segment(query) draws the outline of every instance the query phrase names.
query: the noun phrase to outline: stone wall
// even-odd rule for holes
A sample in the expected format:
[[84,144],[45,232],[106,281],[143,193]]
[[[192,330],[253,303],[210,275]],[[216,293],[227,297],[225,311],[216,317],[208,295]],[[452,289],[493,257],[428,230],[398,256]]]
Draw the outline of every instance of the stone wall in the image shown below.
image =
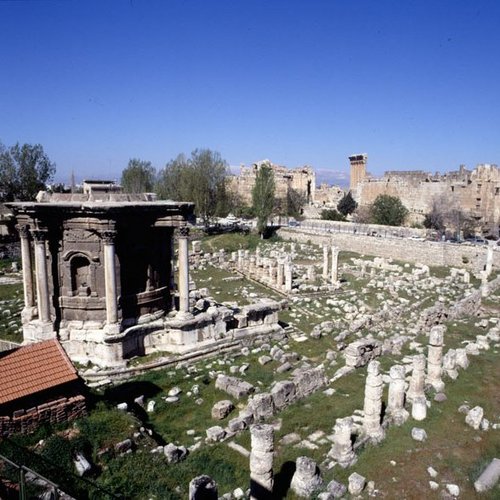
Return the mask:
[[[434,199],[446,200],[447,206],[460,208],[464,213],[476,220],[482,230],[498,236],[498,225],[500,221],[500,170],[496,165],[482,164],[471,171],[461,167],[458,171],[434,175],[419,171],[395,172],[385,172],[381,178],[371,178],[367,176],[359,179],[353,192],[356,201],[361,205],[367,205],[373,203],[377,196],[383,194],[398,197],[409,210],[410,216],[407,222],[421,222],[425,214],[431,211]],[[351,166],[351,176],[356,173]]]
[[70,397],[65,397],[36,406],[28,409],[20,409],[13,411],[11,415],[0,415],[0,436],[5,436],[14,433],[28,433],[32,432],[41,425],[45,423],[54,424],[74,420],[86,415],[86,402],[84,396],[80,395]]
[[[326,235],[313,230],[301,229],[300,231],[283,228],[278,231],[278,235],[284,239],[305,243],[309,241],[316,245],[333,244],[342,251],[350,251],[362,254],[394,259],[408,262],[425,264],[431,266],[447,266],[463,268],[476,272],[483,270],[486,260],[487,250],[486,246],[455,244],[447,242],[418,241],[405,238],[379,238],[371,236],[356,234],[334,233]],[[495,247],[493,254],[493,268],[500,269],[500,248]]]

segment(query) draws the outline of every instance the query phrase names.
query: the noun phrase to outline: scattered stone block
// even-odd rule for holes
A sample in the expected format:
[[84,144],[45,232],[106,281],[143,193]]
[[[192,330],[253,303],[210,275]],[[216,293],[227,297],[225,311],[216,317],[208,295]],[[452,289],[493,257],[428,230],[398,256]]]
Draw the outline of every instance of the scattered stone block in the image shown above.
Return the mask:
[[349,476],[348,481],[348,490],[351,495],[360,495],[364,488],[366,483],[366,478],[355,472]]
[[465,422],[470,426],[476,430],[478,430],[480,427],[482,419],[483,419],[484,411],[481,406],[477,406],[473,408],[467,413],[467,414],[465,418]]
[[206,430],[207,440],[210,441],[215,442],[222,441],[224,438],[226,434],[225,430],[222,427],[218,426],[215,426],[211,427]]
[[184,446],[179,447],[172,443],[170,443],[163,447],[163,451],[168,463],[177,463],[183,460],[187,457],[188,451]]
[[498,458],[494,458],[474,483],[474,487],[476,491],[480,493],[492,489],[496,485],[500,478],[500,461]]
[[333,497],[334,498],[341,498],[345,495],[347,491],[347,487],[343,484],[334,480],[332,480],[327,486],[327,490]]
[[427,434],[425,430],[420,428],[412,428],[411,435],[414,440],[422,442],[426,440],[427,438]]
[[234,404],[229,400],[223,400],[214,404],[211,411],[212,418],[216,420],[221,420],[227,417],[234,409]]

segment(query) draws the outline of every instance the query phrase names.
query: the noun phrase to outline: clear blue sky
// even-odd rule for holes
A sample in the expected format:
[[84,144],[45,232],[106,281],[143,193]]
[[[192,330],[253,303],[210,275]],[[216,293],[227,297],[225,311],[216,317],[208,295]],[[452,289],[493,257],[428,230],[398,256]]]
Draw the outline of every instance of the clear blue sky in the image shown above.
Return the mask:
[[41,143],[57,167],[57,179],[68,182],[73,168],[78,181],[85,177],[118,177],[131,156],[149,160],[158,168],[181,152],[188,153],[199,146],[218,150],[231,166],[266,158],[290,167],[308,164],[321,171],[327,169],[348,172],[348,154],[366,152],[369,156],[368,169],[375,174],[394,169],[451,170],[463,163],[472,168],[478,163],[500,163],[500,1],[464,0],[223,0],[9,1],[0,0],[0,140],[5,146],[18,142]]

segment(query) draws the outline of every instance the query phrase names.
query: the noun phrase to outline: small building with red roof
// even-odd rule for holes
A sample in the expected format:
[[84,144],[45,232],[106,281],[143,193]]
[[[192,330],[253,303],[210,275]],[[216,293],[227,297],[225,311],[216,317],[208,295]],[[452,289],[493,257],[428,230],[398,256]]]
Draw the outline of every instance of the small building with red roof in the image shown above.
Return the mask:
[[51,339],[0,353],[0,436],[19,432],[26,433],[34,431],[42,423],[57,423],[73,420],[86,414],[85,385],[57,339]]

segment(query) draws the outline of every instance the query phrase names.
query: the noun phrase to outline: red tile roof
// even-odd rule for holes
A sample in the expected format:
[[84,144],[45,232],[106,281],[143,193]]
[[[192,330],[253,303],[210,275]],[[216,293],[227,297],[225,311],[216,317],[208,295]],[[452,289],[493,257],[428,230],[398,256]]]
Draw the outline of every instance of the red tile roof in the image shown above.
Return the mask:
[[78,376],[76,371],[59,342],[53,339],[21,347],[11,351],[0,353],[0,404],[6,403],[71,381],[77,380]]

